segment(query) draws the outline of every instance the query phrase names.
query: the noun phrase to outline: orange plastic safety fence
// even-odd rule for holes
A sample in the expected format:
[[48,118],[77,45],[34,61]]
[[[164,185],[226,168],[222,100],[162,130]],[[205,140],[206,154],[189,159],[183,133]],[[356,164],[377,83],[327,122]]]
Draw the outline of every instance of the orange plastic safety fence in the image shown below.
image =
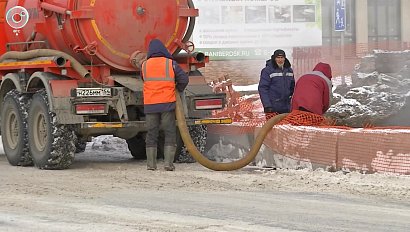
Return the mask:
[[313,126],[326,125],[330,125],[323,116],[304,111],[294,110],[278,124],[280,125],[285,124],[289,124],[299,126]]
[[[263,108],[259,98],[259,94],[253,94],[246,96],[241,96],[233,94],[232,93],[226,108],[221,110],[216,111],[213,113],[213,117],[229,117],[233,119],[233,123],[226,133],[229,134],[233,133],[238,134],[253,133],[255,127],[261,126],[271,117],[277,115],[276,113],[271,114],[267,114],[263,113]],[[236,128],[235,131],[231,129]],[[234,100],[232,97],[235,97]]]
[[[280,154],[296,162],[304,162],[347,170],[356,170],[368,173],[376,172],[387,173],[410,174],[410,127],[373,127],[369,124],[364,128],[354,128],[343,126],[335,126],[334,121],[325,117],[308,112],[300,111],[293,111],[276,126],[275,126],[265,139],[264,144],[272,150],[274,154]],[[208,126],[210,134],[221,135],[245,136],[252,138],[257,134],[257,128],[261,127],[270,118],[277,114],[265,114],[258,93],[246,96],[241,96],[230,88],[226,88],[231,90],[227,95],[229,100],[228,105],[225,109],[213,112],[215,117],[231,117],[234,122],[230,125],[212,125]]]

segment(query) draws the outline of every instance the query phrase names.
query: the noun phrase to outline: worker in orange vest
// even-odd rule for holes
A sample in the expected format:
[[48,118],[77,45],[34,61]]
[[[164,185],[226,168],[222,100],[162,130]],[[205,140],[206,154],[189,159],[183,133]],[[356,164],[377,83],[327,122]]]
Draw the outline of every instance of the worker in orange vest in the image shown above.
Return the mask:
[[146,116],[147,133],[146,140],[147,170],[157,170],[156,162],[157,156],[157,147],[160,123],[162,126],[165,134],[164,155],[164,169],[172,172],[175,168],[173,164],[176,148],[176,120],[175,116],[176,100],[175,91],[183,92],[189,81],[188,76],[177,63],[161,41],[157,39],[153,39],[150,43],[146,61],[142,65],[142,75],[144,83],[143,95],[144,99],[144,112]]

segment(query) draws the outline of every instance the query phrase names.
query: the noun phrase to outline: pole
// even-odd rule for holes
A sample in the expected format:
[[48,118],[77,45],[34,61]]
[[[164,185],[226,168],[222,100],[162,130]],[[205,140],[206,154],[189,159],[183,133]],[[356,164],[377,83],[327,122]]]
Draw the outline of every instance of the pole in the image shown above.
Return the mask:
[[334,0],[334,13],[335,31],[337,31],[341,32],[340,47],[340,59],[341,65],[340,63],[341,77],[341,84],[343,85],[347,83],[345,83],[344,68],[344,56],[345,58],[344,51],[344,33],[346,29],[346,1],[344,0]]
[[340,50],[341,60],[341,84],[344,85],[346,84],[345,80],[344,69],[344,60],[345,58],[344,49],[345,51],[344,46],[344,31],[341,31],[341,46]]

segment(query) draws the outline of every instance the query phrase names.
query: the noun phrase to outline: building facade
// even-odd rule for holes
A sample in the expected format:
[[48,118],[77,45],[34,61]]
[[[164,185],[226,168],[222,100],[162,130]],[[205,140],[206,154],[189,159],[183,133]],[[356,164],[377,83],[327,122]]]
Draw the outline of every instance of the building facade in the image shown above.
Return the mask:
[[355,55],[360,56],[374,49],[393,50],[398,50],[407,49],[410,41],[410,1],[406,0],[346,0],[346,29],[344,32],[338,32],[334,30],[334,8],[335,0],[322,0],[322,14],[323,46],[336,47],[340,46],[341,42],[341,34],[343,33],[344,39],[344,44],[349,48],[354,48],[347,52],[347,55]]
[[[304,22],[304,32],[300,35],[293,36],[298,38],[302,37],[302,41],[285,38],[283,43],[274,36],[269,41],[275,40],[270,46],[265,43],[257,43],[257,46],[265,46],[267,51],[257,58],[245,55],[253,50],[248,48],[244,53],[237,52],[238,56],[234,58],[226,57],[230,64],[225,66],[232,70],[232,75],[246,81],[245,75],[252,76],[255,82],[264,63],[263,59],[268,59],[275,48],[285,49],[291,60],[296,75],[300,75],[312,69],[318,61],[329,62],[332,66],[334,75],[349,75],[353,70],[355,65],[360,62],[361,57],[370,54],[375,50],[401,51],[410,49],[410,0],[285,0],[262,0],[252,4],[248,1],[220,1],[220,9],[225,9],[223,5],[230,5],[229,9],[236,9],[234,18],[244,24],[232,24],[225,26],[234,30],[241,27],[246,28],[247,14],[252,9],[259,9],[255,15],[264,15],[266,7],[266,17],[261,19],[258,17],[259,23],[262,22],[262,26],[256,22],[252,22],[252,31],[265,27],[267,31],[271,32],[278,28],[282,30],[288,28],[292,30],[294,26],[303,23],[295,20],[295,6],[302,5],[315,5],[316,19],[314,23]],[[335,7],[337,1],[344,2],[346,15],[344,31],[335,31]],[[219,20],[217,13],[219,8],[215,5],[212,9],[215,22],[210,26],[214,28],[225,23],[223,19],[229,11],[220,11]],[[319,28],[321,41],[315,38],[313,46],[306,43],[313,32],[307,30],[313,26]],[[272,12],[285,11],[281,16],[286,16],[291,13],[292,19],[284,19],[277,17],[271,20],[269,9],[273,9]],[[241,70],[242,64],[241,60],[245,60],[248,65],[245,70]],[[233,73],[236,69],[231,66],[237,63],[241,73]],[[224,64],[223,60],[213,65],[220,66]],[[238,41],[238,33],[235,38],[229,41]],[[287,5],[291,5],[291,10],[286,11]],[[233,46],[232,50],[238,49],[238,46]],[[222,33],[229,36],[232,32]],[[223,49],[215,47],[215,50],[220,51]],[[206,0],[195,0],[203,2],[209,2]],[[203,8],[199,7],[200,11],[204,12]],[[297,44],[293,41],[306,44]],[[258,58],[261,61],[253,61]],[[211,55],[211,60],[219,60],[214,59]],[[208,35],[212,37],[215,33]],[[256,37],[256,33],[251,36]],[[212,4],[219,1],[215,0]]]

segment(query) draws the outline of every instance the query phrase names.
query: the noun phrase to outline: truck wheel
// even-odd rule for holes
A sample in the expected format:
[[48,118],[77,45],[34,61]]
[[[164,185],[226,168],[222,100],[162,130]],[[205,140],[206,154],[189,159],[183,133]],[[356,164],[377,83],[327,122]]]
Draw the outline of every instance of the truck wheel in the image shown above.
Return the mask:
[[41,90],[34,95],[29,112],[30,117],[28,121],[28,138],[30,151],[35,165],[41,169],[66,169],[71,165],[74,159],[74,154],[76,149],[74,141],[75,139],[75,133],[69,126],[57,124],[55,118],[55,114],[49,111],[48,99],[45,90]]
[[85,151],[87,143],[87,138],[81,137],[76,136],[75,142],[75,146],[76,148],[75,153],[81,153]]
[[[207,137],[207,126],[205,125],[194,125],[188,127],[191,136],[193,141],[199,152],[203,154],[205,150],[206,141]],[[191,156],[183,143],[183,142],[178,130],[177,141],[177,147],[174,161],[178,163],[191,163],[195,162],[194,158]]]
[[5,153],[8,161],[11,165],[16,166],[28,166],[33,165],[33,161],[30,154],[27,143],[28,139],[27,134],[27,121],[28,113],[27,113],[30,103],[31,99],[28,95],[19,93],[17,90],[12,90],[5,95],[5,96],[1,113],[1,122],[2,140]]
[[[138,160],[146,160],[146,145],[145,140],[146,132],[140,132],[134,137],[130,139],[126,140],[128,147],[129,150],[134,158]],[[164,134],[161,130],[159,133],[158,143],[157,154],[157,159],[162,159],[164,156]]]
[[137,134],[137,135],[130,139],[126,140],[128,147],[129,150],[134,158],[138,160],[145,160],[146,158],[145,136],[145,133],[141,132]]

